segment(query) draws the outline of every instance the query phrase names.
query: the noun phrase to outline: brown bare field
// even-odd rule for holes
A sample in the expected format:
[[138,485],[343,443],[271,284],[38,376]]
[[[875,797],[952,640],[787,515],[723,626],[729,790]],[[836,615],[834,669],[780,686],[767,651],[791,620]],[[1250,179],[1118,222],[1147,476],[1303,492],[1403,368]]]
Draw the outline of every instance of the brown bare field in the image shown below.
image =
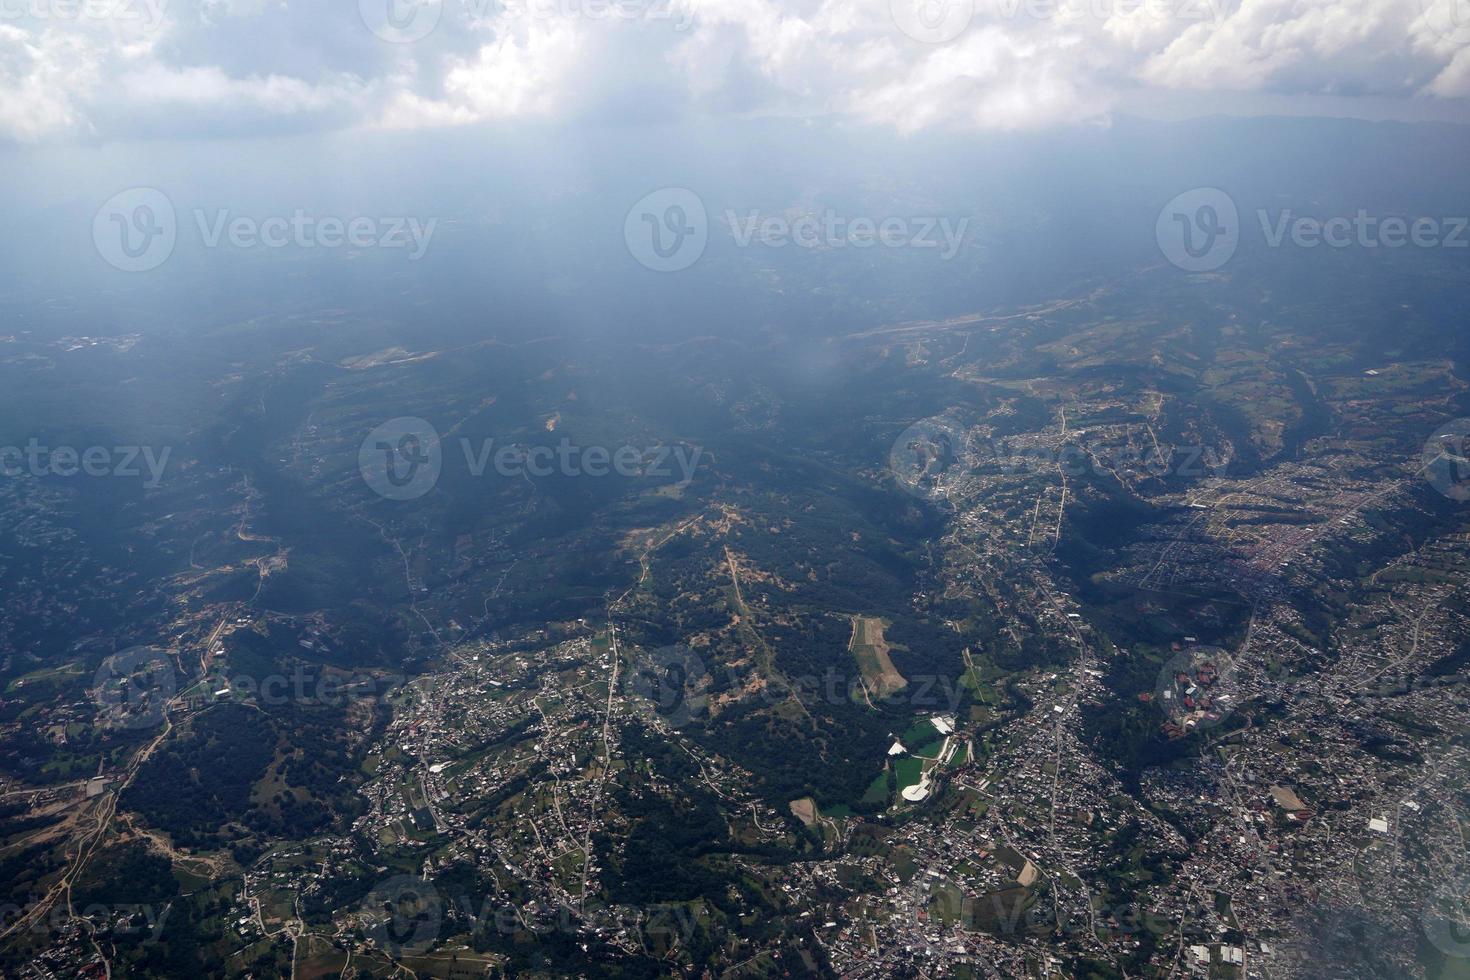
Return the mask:
[[890,648],[884,637],[885,623],[880,618],[853,616],[853,631],[849,647],[858,664],[871,695],[882,698],[903,689],[908,682],[896,669],[890,657]]

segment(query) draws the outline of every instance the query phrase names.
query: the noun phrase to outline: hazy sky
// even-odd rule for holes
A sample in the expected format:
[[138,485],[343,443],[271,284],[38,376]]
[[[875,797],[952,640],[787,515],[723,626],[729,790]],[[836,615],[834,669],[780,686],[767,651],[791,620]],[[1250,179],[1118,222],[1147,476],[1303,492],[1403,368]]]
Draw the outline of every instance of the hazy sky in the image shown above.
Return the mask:
[[1114,111],[1344,113],[1380,117],[1458,116],[1470,91],[1470,0],[746,0],[77,0],[0,0],[0,138],[22,144],[158,136],[193,138],[361,128],[407,129],[521,119],[632,122],[757,115],[849,120],[907,131],[940,127],[1015,129],[1104,120]]

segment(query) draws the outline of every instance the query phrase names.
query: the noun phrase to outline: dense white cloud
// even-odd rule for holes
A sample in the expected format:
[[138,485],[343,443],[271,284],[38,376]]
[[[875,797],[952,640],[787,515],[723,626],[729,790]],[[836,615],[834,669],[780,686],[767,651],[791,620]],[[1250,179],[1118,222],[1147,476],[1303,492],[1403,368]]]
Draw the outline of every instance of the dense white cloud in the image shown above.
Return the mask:
[[1239,8],[1216,25],[1208,22],[1193,25],[1146,61],[1140,74],[1144,79],[1164,86],[1238,90],[1276,89],[1323,92],[1337,91],[1412,94],[1443,65],[1425,48],[1416,56],[1412,30],[1420,12],[1413,3],[1402,0],[1243,0]]
[[1470,0],[1320,0],[416,0],[375,0],[328,4],[302,0],[0,0],[0,137],[24,142],[161,133],[267,132],[274,128],[417,127],[584,114],[666,116],[689,112],[757,112],[849,118],[909,131],[943,125],[1013,129],[1077,122],[1101,117],[1126,93],[1143,90],[1460,99],[1470,96]]
[[54,133],[86,128],[87,122],[78,102],[87,93],[95,89],[101,77],[100,52],[84,38],[56,32],[30,33],[16,26],[0,25],[0,133],[22,141],[38,140]]

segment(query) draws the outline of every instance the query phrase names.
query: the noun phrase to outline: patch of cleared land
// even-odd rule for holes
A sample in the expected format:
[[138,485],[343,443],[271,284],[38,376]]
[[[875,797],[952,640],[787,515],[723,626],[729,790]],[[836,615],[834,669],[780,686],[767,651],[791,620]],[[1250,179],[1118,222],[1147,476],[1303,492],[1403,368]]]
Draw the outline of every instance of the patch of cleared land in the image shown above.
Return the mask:
[[791,801],[789,805],[791,812],[804,824],[809,827],[815,825],[817,814],[817,808],[814,800],[810,797]]
[[870,695],[880,699],[901,690],[907,685],[907,681],[896,669],[889,655],[890,648],[884,637],[885,622],[875,617],[853,616],[853,630],[849,649],[856,660]]

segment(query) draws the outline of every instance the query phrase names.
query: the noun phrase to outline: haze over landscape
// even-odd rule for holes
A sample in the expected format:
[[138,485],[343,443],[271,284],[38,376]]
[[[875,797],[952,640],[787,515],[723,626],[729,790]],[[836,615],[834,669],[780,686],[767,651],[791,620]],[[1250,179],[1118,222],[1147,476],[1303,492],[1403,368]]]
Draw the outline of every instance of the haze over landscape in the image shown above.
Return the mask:
[[1469,977],[1470,637],[1470,12],[1461,0],[376,0],[322,6],[281,0],[16,0],[0,10],[0,414],[0,975],[40,980],[88,977]]

